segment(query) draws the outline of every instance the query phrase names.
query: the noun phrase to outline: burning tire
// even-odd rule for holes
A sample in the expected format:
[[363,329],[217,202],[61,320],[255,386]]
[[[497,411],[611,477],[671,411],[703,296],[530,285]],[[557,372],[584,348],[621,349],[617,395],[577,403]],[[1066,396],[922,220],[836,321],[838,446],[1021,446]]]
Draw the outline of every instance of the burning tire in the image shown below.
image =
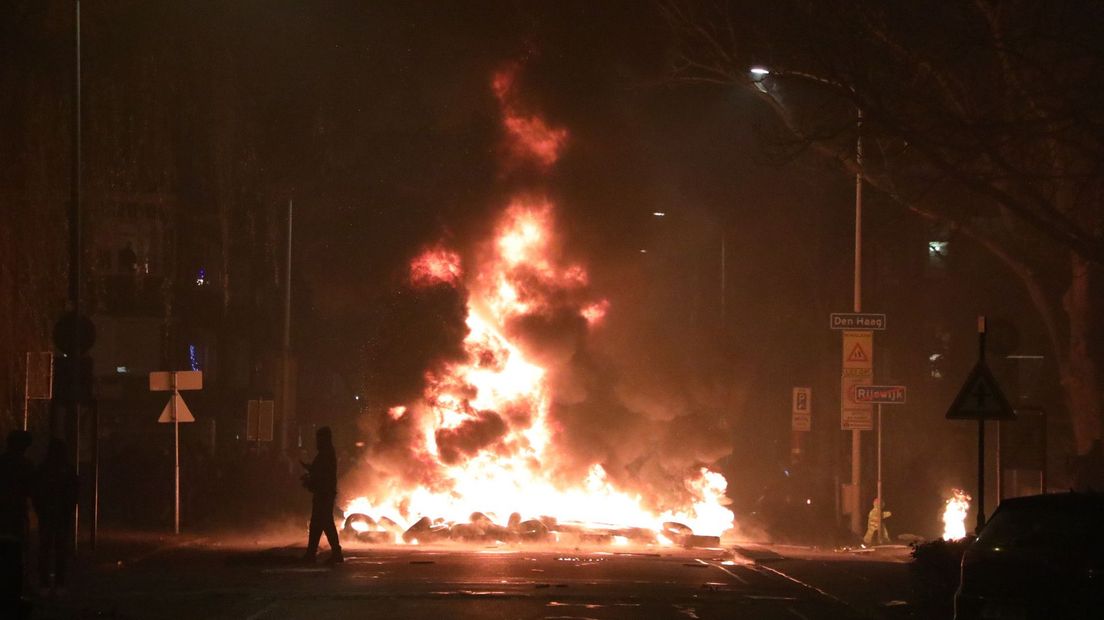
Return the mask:
[[450,528],[442,523],[435,523],[427,517],[422,517],[403,533],[402,537],[403,541],[409,544],[434,542],[446,539],[449,537]]
[[343,528],[343,532],[353,535],[375,529],[377,523],[371,517],[362,513],[354,513],[347,516],[344,522]]
[[541,520],[531,519],[519,523],[518,528],[518,533],[521,539],[528,542],[543,542],[548,540],[551,536],[548,528]]

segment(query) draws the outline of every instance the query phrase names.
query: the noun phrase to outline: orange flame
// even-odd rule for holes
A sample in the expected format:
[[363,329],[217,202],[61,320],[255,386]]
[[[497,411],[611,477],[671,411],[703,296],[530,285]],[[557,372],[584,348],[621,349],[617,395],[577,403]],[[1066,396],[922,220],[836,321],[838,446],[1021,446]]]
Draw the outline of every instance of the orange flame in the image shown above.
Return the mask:
[[438,246],[427,250],[413,260],[410,265],[410,283],[416,287],[426,287],[438,284],[447,284],[451,286],[456,286],[460,284],[462,273],[459,254]]
[[943,539],[948,541],[961,539],[966,537],[965,522],[970,504],[971,496],[961,489],[954,489],[952,498],[947,499],[942,517],[944,525]]
[[[608,313],[609,301],[592,297],[585,267],[563,260],[554,227],[552,202],[539,195],[519,195],[509,202],[499,221],[493,238],[475,258],[477,268],[466,276],[458,253],[437,245],[412,260],[409,279],[414,286],[447,285],[467,290],[467,334],[462,343],[466,354],[462,360],[443,363],[427,372],[422,401],[391,407],[382,424],[404,425],[414,431],[408,448],[425,467],[416,484],[393,475],[378,481],[370,496],[357,497],[345,511],[406,521],[408,526],[422,517],[465,523],[475,510],[500,523],[516,511],[530,518],[544,515],[586,523],[616,522],[617,526],[663,529],[663,522],[677,521],[702,534],[719,534],[733,526],[733,513],[725,507],[727,482],[722,475],[701,466],[688,472],[683,483],[685,503],[675,508],[653,510],[641,493],[620,488],[611,482],[602,463],[591,463],[583,479],[566,482],[553,474],[564,458],[557,443],[557,430],[549,420],[552,402],[548,367],[535,359],[533,347],[517,336],[519,321],[555,317],[557,329],[594,330]],[[541,118],[519,114],[514,92],[516,65],[496,74],[492,86],[503,108],[503,121],[515,151],[548,167],[558,158],[568,132],[549,128]],[[670,539],[658,534],[657,540],[671,545]],[[628,541],[618,533],[617,545]]]

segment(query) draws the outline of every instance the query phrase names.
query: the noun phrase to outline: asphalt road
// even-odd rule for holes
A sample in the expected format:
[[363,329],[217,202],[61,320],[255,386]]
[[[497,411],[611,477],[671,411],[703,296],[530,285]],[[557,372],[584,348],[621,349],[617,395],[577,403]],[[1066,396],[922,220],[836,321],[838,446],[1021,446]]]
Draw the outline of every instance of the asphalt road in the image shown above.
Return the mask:
[[199,540],[191,544],[138,552],[122,561],[99,560],[78,569],[72,589],[63,595],[36,599],[34,618],[91,618],[164,619],[227,618],[247,620],[345,618],[546,618],[550,619],[687,618],[840,619],[866,617],[870,614],[799,578],[733,550],[640,549],[619,551],[457,547],[427,548],[398,546],[346,548],[346,563],[337,566],[305,565],[297,560],[303,547],[243,548]]

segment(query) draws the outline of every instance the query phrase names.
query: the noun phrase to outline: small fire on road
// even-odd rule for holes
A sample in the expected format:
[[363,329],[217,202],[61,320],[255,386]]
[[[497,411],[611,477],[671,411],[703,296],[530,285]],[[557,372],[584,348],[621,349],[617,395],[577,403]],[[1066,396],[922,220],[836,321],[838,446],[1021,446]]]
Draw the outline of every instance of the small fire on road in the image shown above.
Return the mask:
[[952,497],[946,500],[945,507],[942,518],[944,525],[943,539],[948,541],[961,539],[966,537],[965,521],[969,510],[971,496],[961,489],[954,489]]

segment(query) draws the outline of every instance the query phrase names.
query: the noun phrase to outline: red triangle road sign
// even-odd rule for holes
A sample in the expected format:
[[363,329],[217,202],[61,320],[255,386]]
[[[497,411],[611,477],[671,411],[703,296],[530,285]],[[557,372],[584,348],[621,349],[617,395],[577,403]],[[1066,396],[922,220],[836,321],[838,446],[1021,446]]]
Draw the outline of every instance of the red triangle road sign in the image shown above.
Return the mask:
[[860,343],[855,343],[846,360],[848,362],[865,362],[869,359],[866,353],[863,349]]
[[984,362],[979,362],[972,371],[946,414],[946,419],[965,420],[1015,420],[1015,413],[1000,389],[994,377]]

